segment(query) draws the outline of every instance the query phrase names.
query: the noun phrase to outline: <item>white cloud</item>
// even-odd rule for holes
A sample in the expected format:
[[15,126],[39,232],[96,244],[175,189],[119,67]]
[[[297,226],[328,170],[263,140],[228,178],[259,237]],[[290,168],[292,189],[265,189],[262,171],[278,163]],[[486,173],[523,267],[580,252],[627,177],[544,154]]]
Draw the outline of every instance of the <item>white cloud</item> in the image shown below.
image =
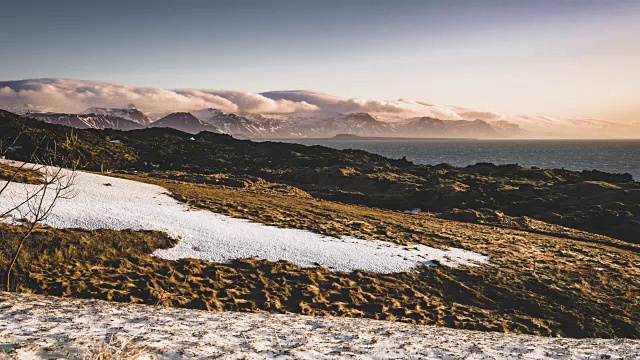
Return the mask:
[[334,95],[319,92],[303,90],[297,90],[295,91],[276,91],[261,93],[267,97],[276,100],[303,101],[307,103],[315,105],[323,112],[328,114],[339,113],[364,112],[380,115],[398,116],[402,117],[423,116],[428,116],[442,119],[455,120],[464,118],[449,107],[438,106],[418,101],[410,101],[402,99],[391,101],[371,100],[367,99],[342,97]]
[[143,111],[157,113],[179,111],[192,111],[205,108],[217,108],[228,113],[246,112],[329,116],[339,113],[364,112],[378,115],[380,119],[396,119],[425,116],[447,120],[468,120],[481,119],[487,121],[506,121],[520,125],[524,129],[535,133],[539,136],[590,137],[628,137],[638,133],[637,126],[627,125],[591,120],[575,120],[537,116],[506,114],[454,106],[440,106],[421,101],[413,101],[403,99],[388,101],[343,97],[309,90],[273,91],[258,94],[244,91],[189,89],[166,89],[146,87],[136,87],[118,83],[65,79],[33,79],[27,80],[0,82],[0,108],[23,108],[60,112],[81,112],[90,107],[126,107],[131,103]]
[[320,109],[315,105],[310,104],[304,101],[293,101],[285,99],[279,99],[275,100],[264,96],[260,94],[240,91],[224,90],[213,90],[207,92],[226,99],[234,103],[241,111],[261,113],[266,112],[284,113],[303,112],[310,112],[317,111]]
[[339,113],[362,112],[392,114],[410,113],[416,110],[400,101],[384,101],[342,97],[313,91],[300,90],[296,91],[276,91],[261,93],[266,97],[274,100],[283,101],[305,102],[317,106],[320,111],[330,113],[341,112]]
[[244,91],[189,89],[168,89],[130,86],[125,84],[94,81],[63,79],[35,79],[16,81],[0,82],[0,107],[10,108],[23,107],[27,104],[32,108],[60,112],[80,112],[90,107],[125,107],[132,104],[144,112],[192,111],[204,108],[217,108],[225,112],[286,113],[298,113],[333,116],[338,113],[367,112],[376,115],[399,117],[426,116],[454,120],[466,118],[463,113],[469,109],[456,110],[451,107],[437,106],[422,102],[404,100],[386,101],[343,97],[312,91],[277,91],[258,94]]
[[0,107],[14,107],[26,104],[59,112],[79,112],[91,107],[125,107],[129,104],[135,104],[140,110],[153,112],[174,111],[189,111],[204,108],[217,108],[227,112],[245,111],[286,113],[300,111],[317,111],[316,107],[307,103],[284,100],[273,100],[258,94],[236,91],[223,91],[188,89],[181,89],[175,90],[144,87],[135,87],[122,84],[92,81],[61,79],[36,79],[22,81],[0,82]]

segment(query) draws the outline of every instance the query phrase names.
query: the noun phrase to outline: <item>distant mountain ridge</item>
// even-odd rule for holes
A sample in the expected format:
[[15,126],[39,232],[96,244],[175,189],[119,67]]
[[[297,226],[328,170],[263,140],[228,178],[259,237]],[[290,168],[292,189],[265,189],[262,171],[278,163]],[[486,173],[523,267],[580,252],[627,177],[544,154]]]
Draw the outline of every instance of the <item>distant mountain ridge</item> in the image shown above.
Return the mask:
[[152,121],[147,115],[136,108],[131,104],[127,109],[116,108],[112,108],[94,107],[89,108],[80,114],[88,114],[109,115],[121,118],[138,123],[142,125],[149,125]]
[[271,136],[298,138],[331,138],[341,134],[348,134],[365,137],[396,137],[429,138],[439,137],[450,138],[499,138],[516,136],[523,132],[517,125],[509,126],[495,126],[488,122],[481,120],[443,120],[427,117],[407,119],[395,122],[381,121],[376,119],[368,113],[350,113],[322,119],[299,121],[274,121],[270,123],[271,127],[269,132]]
[[146,127],[136,122],[112,115],[98,114],[91,113],[89,114],[75,114],[53,113],[28,113],[26,116],[49,123],[68,126],[81,129],[114,129],[126,131],[131,130],[142,129]]
[[193,115],[202,121],[215,127],[222,133],[244,137],[253,138],[260,138],[272,136],[277,136],[283,124],[279,121],[265,118],[259,119],[252,119],[234,114],[227,114],[218,109],[210,108],[194,111]]
[[168,127],[194,134],[203,131],[218,132],[244,138],[330,138],[340,134],[349,134],[365,137],[457,138],[500,138],[517,136],[523,132],[517,125],[506,122],[490,122],[482,120],[444,120],[428,117],[411,118],[394,121],[382,121],[367,113],[349,113],[323,118],[274,118],[258,114],[245,114],[245,116],[223,112],[219,109],[211,108],[202,109],[191,112],[176,112],[168,114],[153,122],[148,115],[132,106],[126,109],[110,108],[89,108],[81,114],[43,113],[30,112],[28,116],[47,122],[81,128],[132,130],[147,127]]
[[220,132],[215,126],[203,122],[189,112],[175,112],[163,117],[160,119],[150,124],[149,127],[158,127],[171,128],[193,134],[196,134],[203,131]]
[[[637,118],[622,120],[583,118],[559,117],[536,114],[505,113],[455,105],[440,105],[418,99],[373,99],[341,96],[310,90],[284,90],[255,93],[237,90],[192,89],[188,88],[174,89],[139,87],[118,83],[72,79],[41,78],[9,81],[0,81],[0,108],[20,114],[39,112],[112,115],[145,125],[176,111],[190,111],[203,122],[209,122],[239,136],[260,137],[279,137],[316,136],[323,131],[316,126],[312,129],[306,125],[347,114],[369,114],[375,119],[384,123],[402,122],[408,119],[425,117],[447,121],[468,121],[481,120],[489,124],[500,136],[536,138],[640,138],[640,125]],[[463,137],[465,128],[482,127],[480,123],[473,125],[446,123],[447,128],[457,128]],[[236,124],[236,120],[223,116],[233,114],[251,120]],[[359,130],[372,133],[380,132],[377,124],[369,128],[363,127]],[[197,114],[201,109],[217,109],[223,114],[205,113]],[[389,126],[382,124],[384,128],[398,129],[402,133],[401,126]],[[393,129],[387,136],[396,136]],[[436,134],[417,134],[429,137]],[[134,102],[137,106],[125,105]]]
[[487,138],[498,138],[508,136],[508,134],[502,133],[488,122],[481,120],[465,121],[467,120],[443,120],[427,117],[421,117],[408,120],[398,125],[396,134],[400,136],[412,136],[419,134],[427,133],[434,137]]

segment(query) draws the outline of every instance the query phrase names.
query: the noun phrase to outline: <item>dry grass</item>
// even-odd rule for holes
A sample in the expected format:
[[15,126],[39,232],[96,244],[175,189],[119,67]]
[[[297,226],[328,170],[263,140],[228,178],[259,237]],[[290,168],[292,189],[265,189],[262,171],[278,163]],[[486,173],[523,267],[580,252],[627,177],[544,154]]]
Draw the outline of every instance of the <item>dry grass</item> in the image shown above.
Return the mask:
[[[580,337],[640,337],[639,320],[640,251],[634,248],[617,247],[615,240],[580,232],[573,233],[578,240],[512,229],[443,220],[424,214],[411,215],[314,199],[308,196],[258,183],[239,187],[200,185],[147,178],[146,181],[161,184],[189,204],[225,214],[278,226],[306,229],[329,235],[352,235],[367,239],[379,239],[404,244],[415,242],[439,247],[456,246],[491,256],[491,266],[457,269],[435,266],[411,273],[381,274],[359,271],[350,273],[332,272],[322,268],[303,268],[288,262],[271,262],[252,259],[237,260],[230,264],[218,264],[200,260],[169,261],[150,256],[154,249],[173,246],[176,242],[159,232],[64,229],[39,229],[20,261],[20,270],[29,279],[20,290],[47,294],[213,310],[294,312],[303,314],[366,317],[469,329]],[[21,229],[0,224],[0,237],[10,245]],[[0,265],[5,256],[0,247]]]
[[44,183],[43,173],[32,169],[26,168],[18,169],[17,167],[1,163],[0,164],[0,180],[8,180],[13,178],[12,181],[20,183],[23,183],[39,185]]
[[146,348],[135,344],[134,337],[132,337],[125,341],[119,339],[118,335],[112,335],[109,341],[98,344],[85,353],[83,359],[86,360],[130,360],[147,359],[151,357],[146,353]]
[[[133,175],[113,174],[120,177],[159,185],[168,189],[172,196],[188,205],[235,217],[242,218],[269,225],[313,231],[325,235],[337,237],[344,236],[352,236],[364,239],[390,241],[400,244],[423,243],[432,246],[464,246],[456,237],[444,236],[451,222],[444,222],[427,213],[409,215],[400,212],[318,199],[294,187],[262,181],[245,182],[237,181],[230,186],[231,180],[222,185],[204,184],[156,178],[142,174]],[[596,243],[617,248],[640,252],[640,246],[605,236],[551,224],[528,218],[514,218],[509,227],[564,238]],[[465,227],[462,223],[455,222],[456,226]],[[499,224],[490,224],[493,228]],[[506,228],[504,223],[499,227]]]
[[[490,255],[491,266],[457,269],[435,266],[411,273],[381,274],[359,271],[350,273],[332,272],[322,268],[303,268],[287,262],[272,262],[249,259],[235,261],[231,264],[218,264],[200,260],[169,261],[150,256],[154,249],[172,246],[176,242],[159,232],[64,229],[39,229],[20,260],[19,269],[28,279],[20,290],[46,294],[213,310],[294,312],[303,314],[366,317],[468,329],[579,337],[640,337],[640,309],[637,305],[640,279],[640,253],[599,244],[508,229],[442,220],[424,215],[409,215],[341,204],[231,189],[214,189],[200,192],[212,204],[230,204],[225,208],[249,219],[256,206],[276,224],[286,224],[288,218],[293,226],[305,226],[318,231],[331,224],[336,234],[359,234],[366,238],[376,237],[380,226],[388,226],[387,240],[401,242],[407,238],[435,246],[457,246]],[[10,245],[22,229],[0,224],[0,237]],[[0,247],[0,263],[4,256]]]

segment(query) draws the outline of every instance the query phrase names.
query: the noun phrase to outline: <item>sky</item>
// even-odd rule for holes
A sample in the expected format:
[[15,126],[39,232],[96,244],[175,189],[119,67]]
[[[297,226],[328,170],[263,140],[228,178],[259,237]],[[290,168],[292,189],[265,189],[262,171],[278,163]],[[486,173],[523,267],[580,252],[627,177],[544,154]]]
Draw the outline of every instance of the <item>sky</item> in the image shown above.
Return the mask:
[[409,99],[444,105],[457,105],[502,112],[640,122],[640,1],[541,0],[535,1],[363,1],[359,0],[339,1],[189,1],[144,0],[132,1],[21,1],[3,1],[0,21],[0,81],[47,77],[108,81],[138,86],[177,88],[227,89],[255,92],[297,89],[316,90],[343,96],[383,100]]

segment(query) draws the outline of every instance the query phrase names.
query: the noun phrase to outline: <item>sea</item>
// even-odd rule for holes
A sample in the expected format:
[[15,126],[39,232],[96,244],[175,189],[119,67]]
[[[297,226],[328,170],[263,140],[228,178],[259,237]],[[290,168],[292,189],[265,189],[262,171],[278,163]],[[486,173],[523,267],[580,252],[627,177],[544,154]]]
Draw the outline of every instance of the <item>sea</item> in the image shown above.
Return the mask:
[[391,158],[405,158],[417,164],[435,164],[446,163],[457,166],[464,166],[482,162],[490,162],[496,164],[518,164],[525,167],[558,168],[573,170],[598,170],[611,173],[630,173],[636,181],[640,181],[640,140],[469,140],[465,139],[445,140],[407,140],[323,139],[289,139],[276,141],[297,143],[305,145],[321,145],[338,149],[359,149]]

